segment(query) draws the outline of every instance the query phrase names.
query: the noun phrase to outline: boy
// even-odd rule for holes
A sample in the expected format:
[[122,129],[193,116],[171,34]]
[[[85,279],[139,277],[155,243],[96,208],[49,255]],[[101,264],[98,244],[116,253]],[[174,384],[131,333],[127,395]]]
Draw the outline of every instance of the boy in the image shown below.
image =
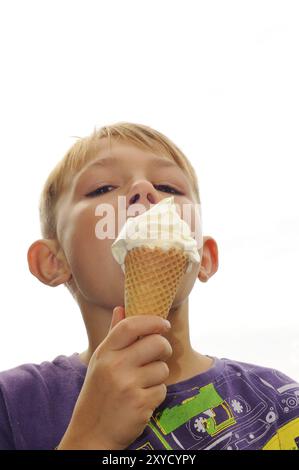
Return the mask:
[[200,250],[200,264],[187,275],[185,285],[178,291],[168,317],[169,322],[150,314],[125,318],[124,303],[124,274],[111,255],[111,245],[116,237],[99,239],[95,236],[96,206],[110,204],[118,216],[118,197],[125,196],[126,210],[139,202],[147,208],[172,195],[179,206],[189,204],[195,212],[200,199],[196,176],[192,167],[181,151],[162,134],[146,126],[127,123],[118,123],[99,130],[75,143],[50,175],[43,190],[40,207],[42,238],[31,245],[28,251],[28,262],[31,273],[48,286],[66,285],[79,305],[85,323],[88,339],[88,350],[68,357],[59,356],[53,361],[40,364],[27,364],[0,373],[0,449],[297,449],[299,442],[299,385],[278,371],[235,361],[202,355],[194,350],[190,344],[188,318],[188,296],[197,277],[203,283],[216,273],[218,266],[217,243],[210,237],[204,237]]

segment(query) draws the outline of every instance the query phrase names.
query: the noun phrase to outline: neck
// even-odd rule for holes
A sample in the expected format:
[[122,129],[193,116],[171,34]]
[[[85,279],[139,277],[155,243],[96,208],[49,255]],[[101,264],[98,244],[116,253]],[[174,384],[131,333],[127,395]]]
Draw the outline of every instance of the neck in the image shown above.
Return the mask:
[[[199,353],[192,349],[190,341],[188,314],[188,299],[178,307],[170,310],[168,318],[172,326],[171,331],[165,336],[170,343],[173,351],[171,358],[167,362],[170,373],[166,383],[168,385],[190,378],[205,371],[211,367],[213,360]],[[88,349],[79,355],[81,360],[87,367],[92,355],[100,343],[104,340],[108,333],[111,321],[112,311],[95,305],[86,304],[79,302],[87,332],[88,338]]]

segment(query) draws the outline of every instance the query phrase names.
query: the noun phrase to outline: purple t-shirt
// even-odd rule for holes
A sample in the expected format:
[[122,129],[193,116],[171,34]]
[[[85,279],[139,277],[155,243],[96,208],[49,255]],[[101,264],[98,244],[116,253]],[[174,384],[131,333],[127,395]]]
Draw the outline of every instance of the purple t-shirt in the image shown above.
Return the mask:
[[[141,436],[128,449],[184,449],[188,450],[211,449],[299,449],[299,384],[277,370],[226,359],[214,358],[214,364],[209,370],[179,383],[168,386],[166,399],[156,410]],[[54,449],[59,443],[67,427],[84,380],[87,369],[76,353],[68,357],[61,355],[52,361],[39,364],[25,364],[0,373],[0,449]]]

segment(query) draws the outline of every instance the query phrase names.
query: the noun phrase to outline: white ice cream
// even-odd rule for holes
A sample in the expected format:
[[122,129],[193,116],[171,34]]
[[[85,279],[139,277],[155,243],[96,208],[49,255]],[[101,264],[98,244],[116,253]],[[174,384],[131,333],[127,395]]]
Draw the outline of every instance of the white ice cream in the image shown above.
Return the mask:
[[145,212],[135,217],[129,217],[111,247],[112,253],[117,262],[121,265],[123,271],[125,272],[125,258],[128,251],[134,248],[143,246],[152,248],[157,247],[166,250],[173,248],[182,249],[189,259],[189,264],[186,272],[191,271],[192,263],[200,263],[200,257],[197,246],[196,240],[192,237],[190,227],[184,220],[180,218],[174,203],[174,196],[164,199]]

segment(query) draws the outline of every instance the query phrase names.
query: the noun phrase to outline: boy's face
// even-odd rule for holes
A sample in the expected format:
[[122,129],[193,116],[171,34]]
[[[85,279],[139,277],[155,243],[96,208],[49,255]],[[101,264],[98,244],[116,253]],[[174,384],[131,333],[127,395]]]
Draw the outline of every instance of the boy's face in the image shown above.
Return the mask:
[[[120,195],[132,217],[136,206],[142,204],[146,210],[163,199],[173,195],[176,205],[190,204],[192,215],[191,230],[194,231],[195,217],[198,217],[198,209],[190,180],[175,162],[156,153],[148,152],[128,143],[112,141],[111,152],[106,139],[102,139],[99,150],[91,161],[77,174],[67,191],[58,202],[57,211],[57,234],[71,271],[75,288],[85,301],[110,309],[118,305],[124,305],[124,274],[120,266],[112,256],[111,247],[127,216],[118,227]],[[192,270],[184,276],[173,305],[178,306],[189,295],[198,274],[200,266],[192,264]],[[105,239],[99,239],[96,235],[96,226],[101,218],[96,213],[96,208],[100,209],[101,204],[107,204],[112,208],[110,220],[104,212],[103,214],[111,229],[115,228]]]

